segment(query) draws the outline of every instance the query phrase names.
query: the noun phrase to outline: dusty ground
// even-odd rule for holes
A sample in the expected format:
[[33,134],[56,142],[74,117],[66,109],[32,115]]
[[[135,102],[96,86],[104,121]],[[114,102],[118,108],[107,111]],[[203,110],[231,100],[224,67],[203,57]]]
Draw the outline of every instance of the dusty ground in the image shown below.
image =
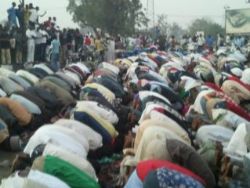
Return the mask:
[[12,162],[14,159],[16,155],[16,153],[13,153],[0,151],[0,180],[4,178],[9,176],[10,174],[10,170]]

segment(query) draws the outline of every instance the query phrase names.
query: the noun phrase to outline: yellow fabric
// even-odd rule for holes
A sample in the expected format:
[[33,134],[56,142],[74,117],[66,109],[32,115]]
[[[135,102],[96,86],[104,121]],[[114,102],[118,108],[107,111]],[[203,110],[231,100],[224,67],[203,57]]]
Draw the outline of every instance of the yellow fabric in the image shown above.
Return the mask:
[[97,89],[109,102],[113,104],[113,103],[115,99],[115,94],[108,89],[102,85],[95,83],[89,83],[91,84],[87,84],[83,87],[85,88],[89,87],[90,88]]
[[246,100],[250,100],[250,91],[246,88],[244,87],[240,84],[235,81],[231,80],[228,80],[224,82],[221,88],[224,92],[224,93],[230,97],[238,104],[243,101]]
[[101,125],[102,125],[105,130],[107,130],[110,135],[114,138],[117,136],[118,136],[118,132],[115,129],[113,125],[106,120],[102,118],[93,111],[90,109],[82,109],[81,111],[86,113],[91,116]]
[[97,51],[99,51],[99,52],[104,50],[104,46],[102,40],[98,39],[96,39],[95,42],[95,46]]
[[141,123],[136,134],[134,146],[134,151],[136,152],[137,149],[143,135],[143,134],[147,128],[152,127],[159,127],[164,128],[175,133],[177,135],[185,142],[189,145],[191,144],[191,142],[189,137],[185,130],[182,129],[177,123],[175,124],[171,122],[163,121],[155,119],[148,119],[150,120],[146,120]]

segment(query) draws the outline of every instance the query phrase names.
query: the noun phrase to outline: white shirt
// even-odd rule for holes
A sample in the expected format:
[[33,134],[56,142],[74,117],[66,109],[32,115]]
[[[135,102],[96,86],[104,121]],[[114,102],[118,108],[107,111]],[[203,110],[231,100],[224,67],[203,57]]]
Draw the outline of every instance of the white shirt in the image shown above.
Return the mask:
[[117,124],[119,120],[117,114],[116,114],[111,110],[102,106],[98,105],[100,104],[94,101],[78,101],[76,106],[76,110],[74,111],[80,111],[85,109],[93,111],[99,115],[99,116],[108,121],[112,124]]
[[68,151],[76,154],[80,156],[81,157],[86,158],[87,154],[87,152],[83,144],[79,143],[80,142],[70,135],[65,134],[65,131],[61,131],[61,129],[65,129],[65,128],[57,126],[53,126],[55,127],[48,125],[50,126],[46,126],[40,127],[30,139],[24,150],[24,153],[28,154],[31,156],[33,152],[33,151],[38,145],[43,144],[51,143],[61,147]]
[[36,23],[38,19],[39,16],[37,10],[36,9],[32,9],[30,10],[30,14],[29,21],[31,22],[35,22]]
[[36,31],[36,36],[35,43],[37,44],[41,44],[42,42],[42,37],[43,39],[41,31]]
[[30,30],[29,28],[26,32],[26,36],[28,39],[29,40],[34,40],[32,41],[36,40],[34,38],[37,36],[35,30]]
[[81,135],[86,139],[87,139],[89,144],[89,148],[92,150],[94,150],[102,146],[102,136],[86,125],[78,121],[74,120],[65,119],[61,119],[57,121],[56,121],[54,125],[57,126],[61,126],[69,129],[76,132]]
[[42,35],[42,41],[41,39],[42,44],[48,43],[47,42],[47,37],[49,37],[48,33],[44,30],[41,29],[40,32]]

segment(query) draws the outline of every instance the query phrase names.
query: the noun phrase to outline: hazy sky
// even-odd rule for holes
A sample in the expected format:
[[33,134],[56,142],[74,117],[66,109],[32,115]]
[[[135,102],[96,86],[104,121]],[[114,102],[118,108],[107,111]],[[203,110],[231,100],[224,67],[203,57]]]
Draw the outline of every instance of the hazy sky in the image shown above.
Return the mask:
[[[231,9],[238,8],[250,8],[250,4],[245,4],[246,0],[155,0],[155,14],[164,14],[168,15],[168,20],[171,22],[175,21],[180,24],[184,27],[186,27],[190,24],[193,19],[204,17],[208,17],[223,25],[224,23],[224,9],[225,5],[229,6]],[[45,20],[49,16],[56,16],[58,20],[58,24],[63,27],[76,27],[76,24],[73,23],[70,15],[66,12],[66,7],[68,3],[68,0],[27,0],[24,2],[28,3],[32,2],[35,6],[39,5],[41,12],[47,10],[47,14],[44,18]],[[20,2],[17,0],[0,0],[0,21],[7,17],[6,9],[10,6],[11,2]],[[145,8],[147,4],[147,0],[141,0]],[[150,4],[151,6],[153,0],[149,0]],[[152,7],[150,12],[152,13]]]

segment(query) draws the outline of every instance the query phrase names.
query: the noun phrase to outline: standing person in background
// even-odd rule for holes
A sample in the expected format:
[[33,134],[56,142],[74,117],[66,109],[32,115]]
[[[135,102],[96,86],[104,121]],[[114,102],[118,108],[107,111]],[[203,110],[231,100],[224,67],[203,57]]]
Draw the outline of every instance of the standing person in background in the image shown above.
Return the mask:
[[176,41],[175,36],[172,35],[170,38],[169,42],[170,48],[171,51],[175,51],[176,45]]
[[60,58],[59,54],[60,56],[60,42],[58,38],[54,35],[52,38],[51,47],[52,50],[51,55],[51,65],[52,69],[56,72],[60,69],[59,56]]
[[1,60],[2,64],[11,64],[10,45],[10,37],[7,31],[7,28],[3,28],[1,24],[0,26],[0,40],[1,56]]
[[42,33],[40,31],[40,27],[37,27],[36,32],[35,47],[35,61],[38,62],[41,60],[41,49],[42,37]]
[[207,35],[209,36],[206,38],[206,44],[210,51],[212,52],[213,50],[214,40],[212,36],[211,35]]
[[22,51],[24,39],[23,38],[22,33],[20,28],[18,28],[16,33],[15,33],[16,49],[16,62],[17,64],[21,64],[22,62],[22,57],[23,59],[22,55]]
[[95,44],[96,50],[99,54],[100,56],[100,60],[101,62],[104,61],[104,57],[105,49],[104,44],[102,38],[98,35],[95,41]]
[[75,39],[75,51],[77,52],[82,46],[83,37],[78,28],[77,30],[76,28],[75,33],[75,37],[74,35]]
[[198,37],[197,41],[198,47],[198,52],[201,53],[203,49],[205,42],[205,40],[202,34],[201,33]]
[[16,22],[17,17],[16,12],[16,7],[15,9],[16,5],[16,4],[14,1],[12,4],[12,7],[7,10],[8,15],[8,19],[10,27],[17,27],[17,20]]
[[54,25],[55,29],[57,26],[57,21],[56,17],[53,17],[51,21],[51,25]]
[[19,23],[19,27],[23,28],[25,26],[24,23],[24,5],[23,4],[19,4],[18,7],[18,9],[16,9],[16,15]]
[[41,25],[40,28],[40,32],[42,36],[41,40],[40,49],[40,60],[41,62],[45,62],[46,52],[47,40],[49,36],[48,35],[48,34],[45,29],[44,25]]
[[107,43],[107,62],[112,63],[114,62],[115,58],[115,42],[112,37],[109,37]]
[[10,49],[11,59],[11,63],[12,65],[16,63],[16,44],[15,33],[17,32],[16,29],[17,28],[13,28],[11,31],[10,38]]
[[64,28],[62,32],[60,34],[60,43],[62,48],[61,48],[62,50],[61,51],[60,62],[63,68],[64,65],[65,67],[65,63],[68,57],[68,51],[67,36],[67,29]]
[[47,12],[46,11],[42,14],[39,14],[39,12],[40,8],[38,6],[35,8],[37,17],[36,19],[36,23],[39,23],[39,17],[41,17],[45,16]]
[[91,44],[91,40],[89,36],[87,34],[84,39],[84,43],[86,46],[90,46]]
[[45,29],[46,28],[51,28],[52,18],[50,16],[47,21],[44,22]]
[[30,15],[29,7],[30,6],[26,5],[24,11],[24,24],[26,30],[28,27]]
[[30,12],[29,21],[29,25],[35,26],[36,22],[37,24],[38,15],[36,9],[34,8],[32,3],[30,3],[29,6],[29,14]]
[[27,45],[28,45],[27,48],[27,62],[29,63],[33,63],[34,61],[35,49],[35,45],[36,33],[35,29],[33,25],[32,26],[31,24],[26,32],[26,37],[28,38]]

